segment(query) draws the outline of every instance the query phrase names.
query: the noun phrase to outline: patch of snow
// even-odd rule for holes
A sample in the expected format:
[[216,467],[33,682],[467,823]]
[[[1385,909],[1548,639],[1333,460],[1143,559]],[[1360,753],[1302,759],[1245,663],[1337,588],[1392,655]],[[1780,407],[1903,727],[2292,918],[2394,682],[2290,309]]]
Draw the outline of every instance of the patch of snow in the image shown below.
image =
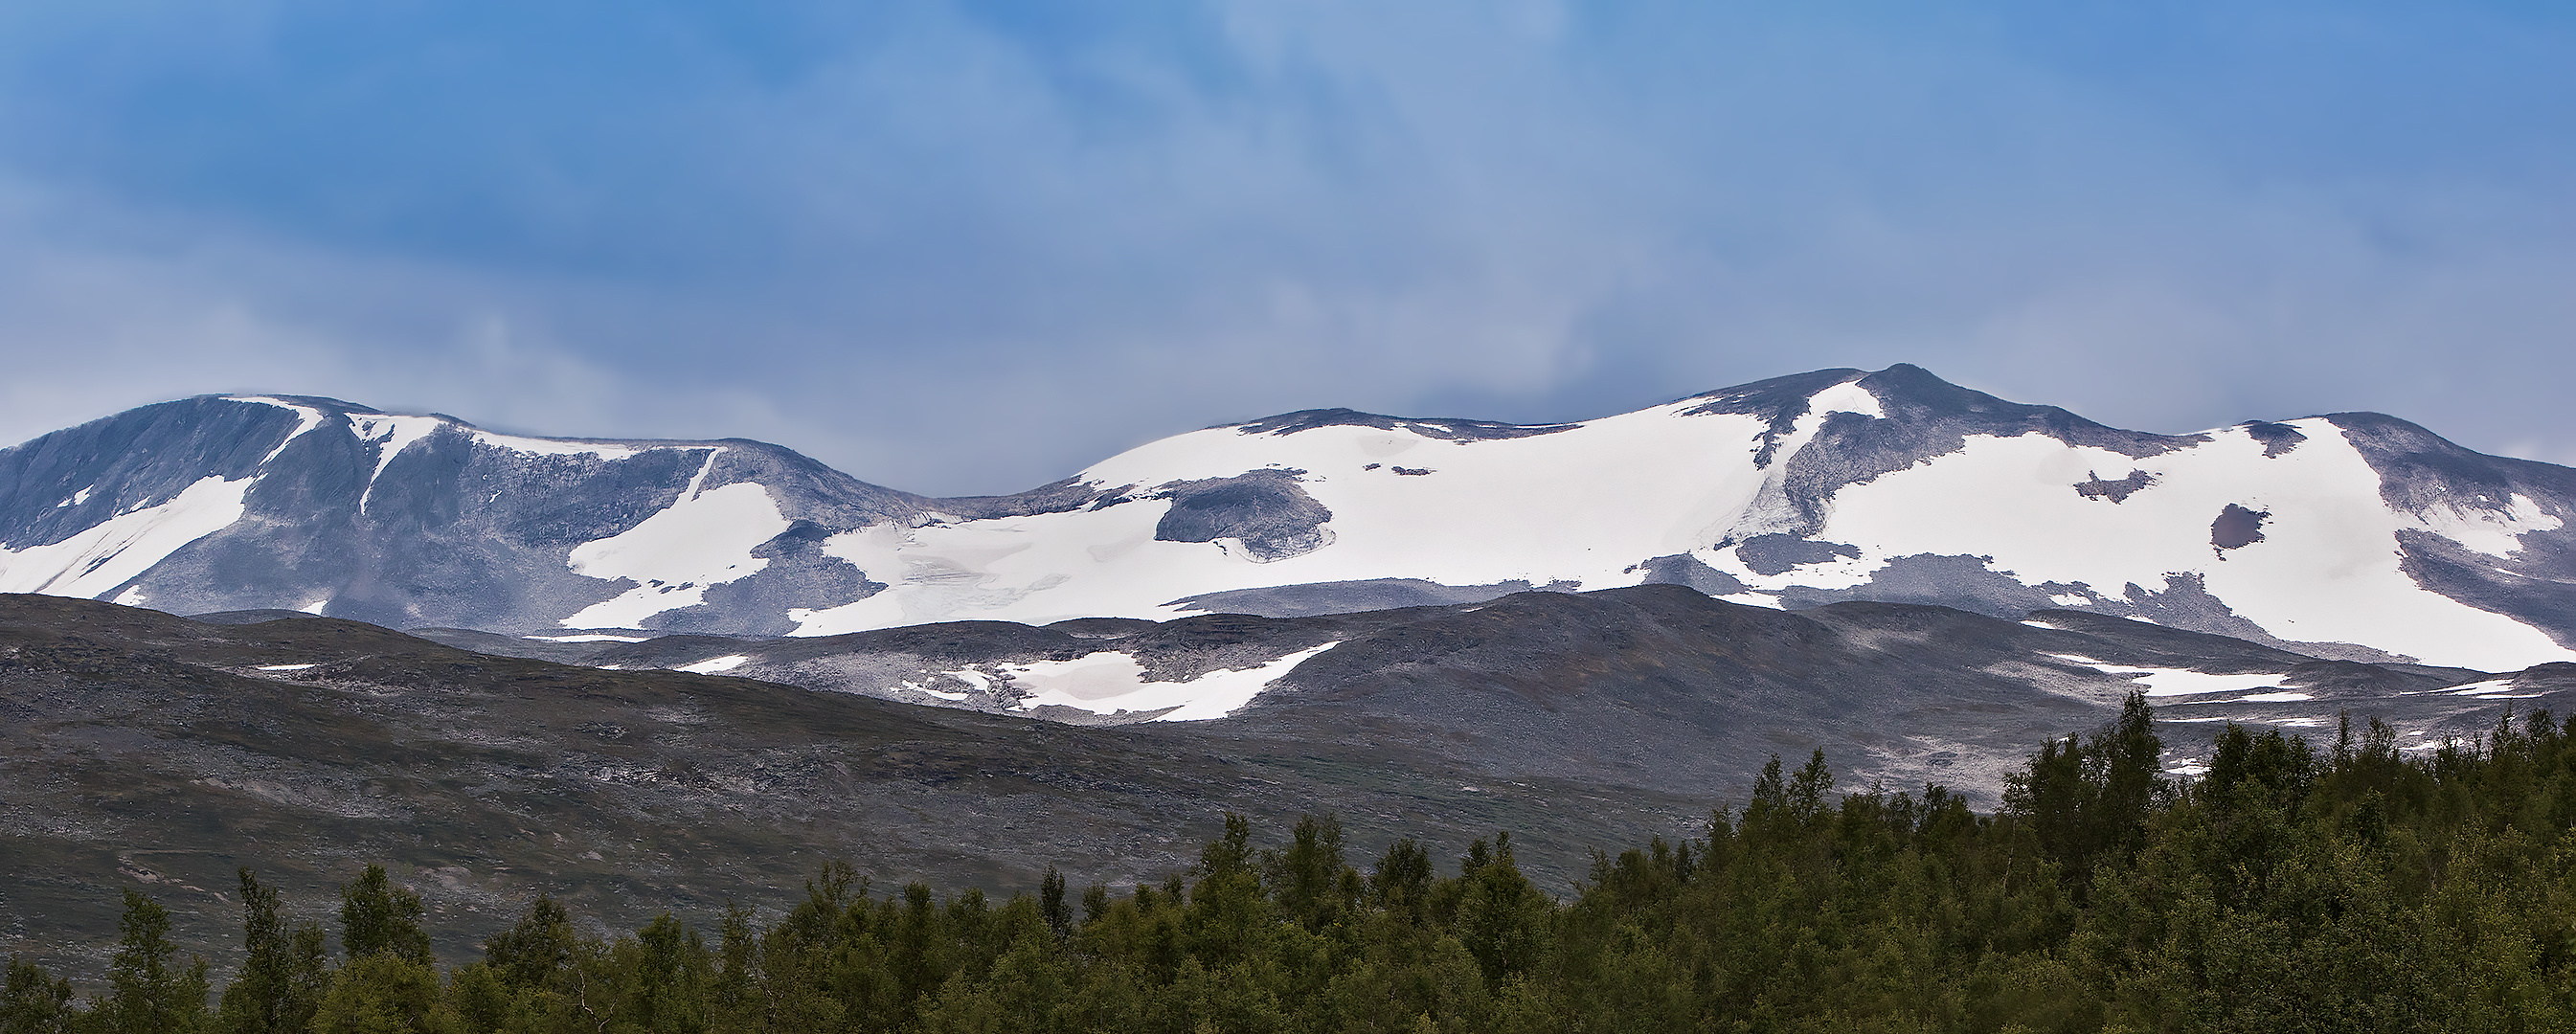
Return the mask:
[[193,483],[175,497],[159,505],[130,509],[60,542],[14,550],[0,547],[0,591],[94,598],[137,577],[179,549],[236,522],[245,511],[244,500],[254,479],[228,480],[212,475]]
[[1065,661],[1044,661],[1004,665],[1013,685],[1029,692],[1015,707],[1024,711],[1050,705],[1073,707],[1102,715],[1174,709],[1156,721],[1194,721],[1221,718],[1247,705],[1264,689],[1303,662],[1339,645],[1331,641],[1248,669],[1210,671],[1192,680],[1176,682],[1146,681],[1141,664],[1132,655],[1121,652],[1101,652]]
[[376,482],[394,459],[411,446],[446,425],[447,421],[434,417],[383,414],[353,414],[350,419],[358,439],[377,446],[376,463],[360,502],[360,512],[364,513]]
[[910,680],[896,683],[891,689],[916,692],[946,701],[961,702],[966,700],[970,694],[959,692],[951,692],[932,689]]
[[1824,389],[1810,397],[1810,412],[1848,412],[1884,419],[1885,413],[1876,396],[1854,380]]
[[789,525],[763,485],[746,481],[686,495],[621,534],[573,547],[566,562],[575,573],[594,578],[633,580],[638,586],[561,620],[565,628],[634,628],[655,614],[701,604],[705,587],[748,577],[767,567],[768,559],[751,556],[751,550],[786,531]]
[[541,636],[531,635],[521,637],[530,640],[557,643],[609,642],[632,643],[648,641],[649,637],[639,637],[604,634],[577,634],[557,636]]
[[130,586],[122,593],[117,596],[112,602],[122,606],[139,607],[143,605],[146,599],[146,595],[140,586]]
[[709,450],[700,467],[683,493],[684,499],[696,499],[701,495],[704,483],[711,473],[718,459],[725,450],[720,447]]
[[319,426],[327,420],[327,415],[315,408],[267,396],[229,396],[226,400],[243,403],[267,405],[294,411],[298,416],[300,424],[260,461],[260,466],[264,466],[282,453],[290,442]]
[[527,437],[500,434],[479,429],[470,429],[476,441],[498,448],[533,455],[595,455],[604,460],[618,460],[632,457],[642,450],[618,443]]
[[55,508],[64,508],[84,504],[96,486],[92,485],[78,490],[70,497],[55,504]]
[[262,665],[256,667],[256,670],[265,671],[294,671],[308,669],[319,666],[314,663],[299,663],[295,664]]
[[2556,530],[2564,526],[2563,520],[2544,512],[2532,498],[2515,494],[2501,512],[2485,508],[2438,504],[2409,515],[2412,527],[2443,536],[2473,551],[2501,559],[2507,558],[2521,548],[2521,536],[2532,532]]
[[2432,692],[2450,693],[2456,695],[2472,696],[2504,692],[2513,688],[2514,678],[2508,677],[2493,679],[2447,687]]
[[297,609],[305,613],[318,616],[322,615],[330,600],[328,596],[309,603]]
[[2226,702],[2263,703],[2306,701],[2314,698],[2310,694],[2294,692],[2278,692],[2246,695]]
[[2047,630],[2060,630],[2059,627],[2043,621],[2025,619],[2018,623],[2027,626]]
[[[2145,695],[2152,698],[2278,688],[2287,674],[2253,674],[2225,675],[2204,673],[2190,670],[2112,665],[2066,655],[2053,655],[2093,667],[2107,674],[2126,677],[2144,687]],[[2305,695],[2289,694],[2305,700]]]
[[679,667],[675,670],[701,674],[714,674],[731,670],[749,662],[749,656],[736,654],[714,658]]
[[2065,607],[2075,607],[2084,605],[2090,602],[2089,598],[2078,594],[2065,593],[2052,595],[2048,598],[2053,602]]
[[990,693],[993,689],[993,680],[983,672],[969,669],[947,672],[949,676],[968,683],[977,693]]

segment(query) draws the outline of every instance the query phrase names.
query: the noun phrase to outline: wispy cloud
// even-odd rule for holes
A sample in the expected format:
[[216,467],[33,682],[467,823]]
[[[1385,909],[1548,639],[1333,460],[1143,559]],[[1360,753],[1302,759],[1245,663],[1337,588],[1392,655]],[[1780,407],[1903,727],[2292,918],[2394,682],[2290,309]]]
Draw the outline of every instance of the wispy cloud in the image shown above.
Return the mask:
[[1771,10],[1716,4],[1271,3],[766,5],[761,12],[672,4],[351,8],[279,0],[0,12],[0,419],[10,440],[157,397],[232,389],[325,393],[538,432],[771,438],[870,479],[928,492],[1009,490],[1057,477],[1128,443],[1219,420],[1316,405],[1523,419],[1569,419],[1811,366],[1920,362],[1960,381],[2160,431],[2350,407],[2395,411],[2479,447],[2566,458],[2576,429],[2554,398],[2576,352],[2576,143],[2545,130],[2576,98],[2576,34],[2566,16],[2503,6],[2275,3],[2108,8],[1870,4]]

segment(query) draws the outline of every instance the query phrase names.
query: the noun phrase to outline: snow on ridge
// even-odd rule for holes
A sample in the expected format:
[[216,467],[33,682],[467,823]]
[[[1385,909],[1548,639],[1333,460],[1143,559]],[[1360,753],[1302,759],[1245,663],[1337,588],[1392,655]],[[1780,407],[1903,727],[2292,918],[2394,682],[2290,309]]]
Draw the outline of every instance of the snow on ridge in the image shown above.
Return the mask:
[[749,662],[750,658],[745,655],[736,654],[718,657],[679,667],[675,670],[700,674],[716,674],[731,670]]
[[611,461],[629,458],[645,450],[634,446],[613,442],[542,438],[508,435],[469,427],[468,432],[478,442],[502,449],[533,455],[593,455]]
[[59,542],[16,550],[0,547],[0,592],[40,593],[93,599],[142,574],[176,551],[237,521],[244,514],[246,497],[255,477],[230,480],[208,475],[159,505],[129,509]]
[[361,497],[359,509],[364,514],[374,486],[394,459],[411,446],[434,433],[449,422],[437,417],[388,414],[350,414],[353,431],[361,441],[378,445],[376,463]]
[[267,405],[294,411],[298,416],[300,424],[261,460],[258,465],[263,466],[277,458],[291,442],[323,424],[328,418],[324,412],[313,407],[268,396],[227,396],[225,400],[243,403]]
[[[1065,661],[1042,661],[1002,665],[1013,686],[1028,692],[1015,709],[1029,712],[1043,706],[1068,706],[1100,715],[1149,712],[1172,708],[1153,721],[1199,721],[1225,717],[1249,704],[1259,693],[1300,664],[1339,645],[1338,640],[1295,652],[1248,669],[1210,671],[1187,681],[1148,681],[1137,658],[1125,652],[1104,651]],[[962,671],[945,673],[962,678],[972,673],[982,682],[981,672]]]

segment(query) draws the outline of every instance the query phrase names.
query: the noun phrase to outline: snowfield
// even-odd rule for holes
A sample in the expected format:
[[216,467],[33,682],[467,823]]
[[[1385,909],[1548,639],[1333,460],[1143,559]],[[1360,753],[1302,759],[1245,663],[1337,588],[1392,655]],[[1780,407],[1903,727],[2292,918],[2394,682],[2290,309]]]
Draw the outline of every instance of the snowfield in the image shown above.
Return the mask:
[[[1330,426],[1277,435],[1215,427],[1149,444],[1084,471],[1082,481],[1105,490],[1281,471],[1331,513],[1326,546],[1262,563],[1229,542],[1158,542],[1155,525],[1171,504],[1147,499],[1091,511],[855,529],[832,538],[825,548],[893,588],[848,606],[793,611],[797,635],[826,635],[938,620],[987,619],[1042,623],[1095,614],[1169,619],[1189,597],[1262,586],[1403,578],[1463,587],[1513,581],[1594,589],[1639,584],[1648,559],[1684,554],[1748,587],[1723,599],[1775,607],[1789,590],[1866,590],[1901,558],[1966,555],[2025,585],[2061,584],[2051,603],[2077,608],[2198,587],[2282,641],[2362,644],[2428,662],[2503,670],[2576,657],[2539,629],[2432,591],[2402,570],[2398,533],[2426,530],[2493,557],[2518,550],[2521,536],[2562,526],[2526,497],[2505,512],[2449,506],[2402,513],[2382,502],[2380,478],[2331,421],[2293,421],[2305,442],[2276,456],[2244,427],[2209,430],[2199,443],[2141,459],[2040,434],[1970,436],[1954,451],[1837,491],[1815,540],[1850,547],[1847,554],[1764,573],[1740,554],[1742,541],[1795,525],[1779,482],[1829,413],[1880,414],[1876,401],[1856,383],[1820,391],[1765,467],[1754,462],[1767,428],[1753,415],[1691,414],[1692,399],[1530,437],[1453,441],[1405,427]],[[2213,545],[2213,520],[2233,505],[2258,515],[2257,540],[2230,549]],[[2078,484],[2138,472],[2147,482],[2118,500],[2079,493]]]
[[97,598],[110,593],[191,542],[229,526],[242,517],[252,480],[209,477],[197,481],[173,498],[159,505],[127,510],[62,541],[15,550],[0,547],[0,591]]
[[[1102,652],[1064,661],[1043,661],[1003,665],[1012,686],[1027,692],[1016,708],[1027,712],[1049,706],[1073,707],[1103,716],[1173,709],[1155,721],[1194,721],[1221,718],[1249,704],[1262,691],[1305,661],[1338,646],[1337,642],[1309,648],[1249,669],[1212,671],[1186,681],[1148,681],[1135,656],[1119,652]],[[981,673],[951,672],[958,676]]]

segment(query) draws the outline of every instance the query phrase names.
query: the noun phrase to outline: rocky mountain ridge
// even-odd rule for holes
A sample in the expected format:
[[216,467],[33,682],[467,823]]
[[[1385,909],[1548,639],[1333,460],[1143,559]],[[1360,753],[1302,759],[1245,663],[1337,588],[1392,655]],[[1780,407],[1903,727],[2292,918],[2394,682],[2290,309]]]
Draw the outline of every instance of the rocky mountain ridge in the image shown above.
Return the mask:
[[1204,612],[1292,617],[1486,601],[1517,592],[1673,583],[1736,602],[1796,610],[1847,600],[1937,604],[2004,618],[2060,608],[2222,634],[2315,657],[2509,670],[2576,657],[2576,470],[2471,452],[2396,418],[2353,412],[2168,435],[2112,429],[2056,408],[2007,402],[1902,365],[1879,371],[1823,370],[1744,385],[1594,421],[1531,426],[1315,410],[1181,434],[1113,457],[1060,482],[1010,496],[938,499],[871,485],[767,443],[536,439],[305,396],[204,397],[144,407],[0,451],[0,589],[122,601],[174,612],[295,609],[398,627],[454,627],[514,636],[710,634],[824,636],[955,620],[1165,619]]

